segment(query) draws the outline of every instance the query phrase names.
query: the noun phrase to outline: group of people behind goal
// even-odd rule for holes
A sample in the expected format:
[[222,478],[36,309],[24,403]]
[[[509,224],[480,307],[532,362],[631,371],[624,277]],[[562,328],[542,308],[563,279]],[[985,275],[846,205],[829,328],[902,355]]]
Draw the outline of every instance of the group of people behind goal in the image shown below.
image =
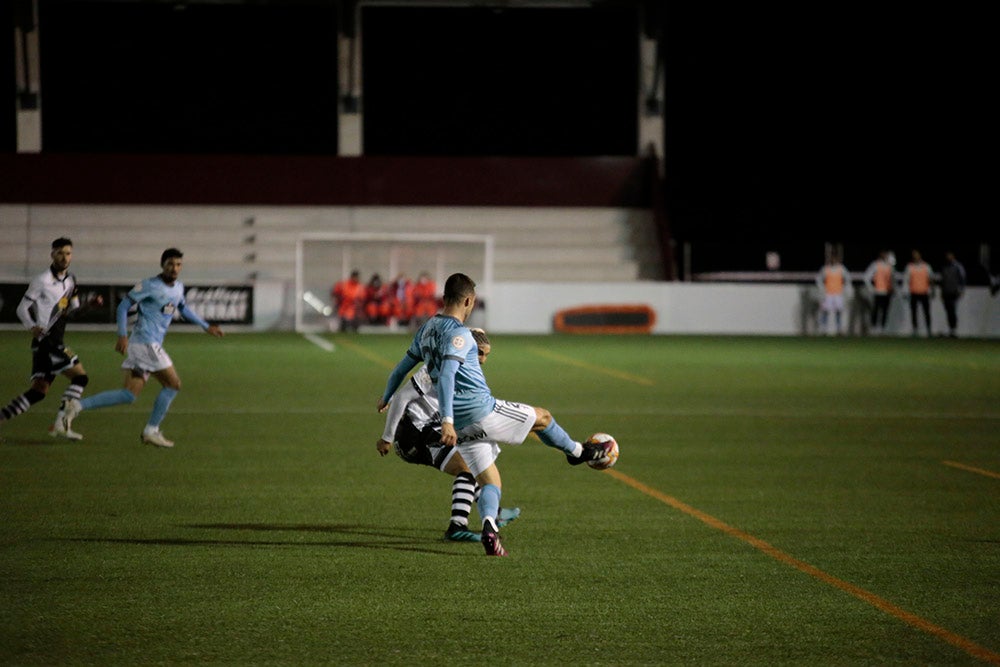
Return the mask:
[[379,273],[374,273],[366,283],[362,283],[359,270],[353,270],[349,277],[336,282],[330,291],[339,330],[357,332],[361,325],[407,326],[414,330],[438,312],[443,305],[437,284],[428,272],[421,272],[415,282],[404,274],[398,275],[392,282],[384,283]]

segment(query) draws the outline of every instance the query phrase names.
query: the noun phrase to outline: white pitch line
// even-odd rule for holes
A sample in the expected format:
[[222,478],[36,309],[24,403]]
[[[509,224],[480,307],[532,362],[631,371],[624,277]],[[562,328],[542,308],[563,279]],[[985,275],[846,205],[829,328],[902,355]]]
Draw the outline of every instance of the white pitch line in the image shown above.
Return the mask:
[[306,339],[327,352],[333,352],[336,350],[336,346],[331,342],[315,334],[307,333],[303,335]]

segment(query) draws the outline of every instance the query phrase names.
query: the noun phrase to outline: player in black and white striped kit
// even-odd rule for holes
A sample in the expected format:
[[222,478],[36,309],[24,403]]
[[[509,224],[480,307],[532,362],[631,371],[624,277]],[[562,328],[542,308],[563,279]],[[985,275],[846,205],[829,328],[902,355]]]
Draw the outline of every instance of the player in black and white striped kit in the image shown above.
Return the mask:
[[[63,405],[69,399],[81,397],[89,379],[78,357],[64,345],[64,335],[68,314],[80,308],[76,278],[68,269],[72,260],[73,246],[71,239],[60,237],[51,243],[51,266],[32,280],[16,311],[20,320],[32,334],[32,371],[30,388],[10,401],[6,406],[0,409],[0,423],[23,413],[46,396],[55,376],[62,374],[71,381],[62,396]],[[81,440],[82,436],[63,427],[61,418],[57,417],[49,433],[72,440]],[[100,305],[99,296],[94,305]]]

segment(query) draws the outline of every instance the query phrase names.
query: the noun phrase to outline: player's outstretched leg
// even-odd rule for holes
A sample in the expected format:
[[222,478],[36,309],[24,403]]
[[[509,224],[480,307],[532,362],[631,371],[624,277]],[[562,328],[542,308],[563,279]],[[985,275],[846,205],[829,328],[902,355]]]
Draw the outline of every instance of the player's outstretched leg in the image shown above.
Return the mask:
[[582,453],[578,456],[574,456],[567,454],[567,460],[570,465],[577,465],[591,461],[599,461],[607,456],[607,451],[602,443],[592,443],[586,442],[582,444]]

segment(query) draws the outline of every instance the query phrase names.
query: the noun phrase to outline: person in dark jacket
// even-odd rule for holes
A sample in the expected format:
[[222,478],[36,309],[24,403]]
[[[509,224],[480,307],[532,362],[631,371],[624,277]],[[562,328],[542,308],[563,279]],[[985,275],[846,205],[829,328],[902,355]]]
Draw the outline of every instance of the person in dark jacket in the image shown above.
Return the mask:
[[956,337],[958,320],[957,315],[957,304],[963,293],[966,285],[966,273],[964,267],[956,258],[953,252],[945,252],[945,263],[939,274],[939,281],[943,304],[946,312],[950,337]]

